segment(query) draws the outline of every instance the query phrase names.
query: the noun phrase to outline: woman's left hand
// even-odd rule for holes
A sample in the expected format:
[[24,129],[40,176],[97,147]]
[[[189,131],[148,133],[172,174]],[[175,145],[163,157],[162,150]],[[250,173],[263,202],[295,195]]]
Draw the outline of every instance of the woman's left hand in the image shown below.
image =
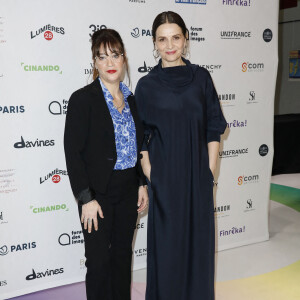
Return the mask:
[[146,207],[147,209],[149,199],[148,195],[147,186],[140,186],[138,192],[138,204],[137,202],[138,210],[137,208],[138,213],[142,212]]

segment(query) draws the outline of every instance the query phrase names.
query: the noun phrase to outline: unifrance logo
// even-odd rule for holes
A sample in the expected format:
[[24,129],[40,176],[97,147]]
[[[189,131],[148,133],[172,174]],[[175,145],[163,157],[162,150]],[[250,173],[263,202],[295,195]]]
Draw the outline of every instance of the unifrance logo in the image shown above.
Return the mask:
[[[28,243],[23,243],[15,245],[11,245],[10,247],[10,251],[11,253],[20,251],[33,249],[36,248],[36,242],[26,242]],[[8,247],[5,245],[0,248],[0,255],[3,256],[8,254],[9,252]]]
[[53,101],[49,104],[48,108],[50,113],[54,115],[65,115],[67,113],[68,101],[68,100],[63,99],[61,102],[57,101]]
[[88,27],[91,29],[91,33],[89,33],[89,35],[91,38],[93,34],[97,31],[102,29],[106,29],[108,27],[105,25],[96,25],[92,24]]
[[32,39],[33,39],[43,33],[45,40],[50,41],[53,39],[54,35],[54,33],[57,33],[63,35],[65,34],[65,29],[62,27],[58,27],[52,26],[49,24],[48,24],[37,30],[33,31],[30,32],[31,38]]
[[240,227],[232,227],[231,229],[227,230],[220,230],[219,235],[221,237],[232,235],[238,234],[245,233],[246,229],[246,227],[244,226]]
[[245,38],[251,38],[251,32],[249,31],[221,31],[220,34],[221,39],[228,39],[239,40]]
[[259,175],[250,175],[246,176],[242,175],[243,176],[239,176],[237,180],[238,185],[240,186],[251,183],[258,183],[259,181]]
[[83,234],[82,231],[72,231],[71,234],[65,233],[61,234],[58,239],[58,243],[62,246],[66,246],[78,244],[83,244],[84,242]]
[[175,0],[175,3],[182,4],[200,4],[205,5],[207,4],[207,0]]
[[23,71],[30,72],[58,72],[58,74],[62,74],[62,71],[59,65],[29,65],[22,62],[21,65],[21,67],[25,70]]
[[242,65],[242,72],[263,72],[264,70],[264,63],[255,63],[243,62]]
[[37,139],[33,142],[34,141],[24,141],[24,139],[21,135],[21,141],[14,144],[14,148],[20,149],[23,148],[31,148],[44,147],[53,146],[55,145],[55,141],[53,139],[51,140],[41,140]]
[[269,42],[272,40],[273,36],[273,34],[271,30],[269,29],[265,29],[263,33],[263,40],[268,43]]
[[36,270],[32,269],[32,273],[27,276],[26,275],[26,280],[32,280],[41,278],[46,277],[48,277],[61,274],[64,273],[64,268],[60,268],[52,270],[47,269],[46,271],[42,272],[36,272],[34,271]]
[[69,208],[65,205],[67,204],[55,204],[57,205],[52,205],[48,206],[38,207],[30,206],[30,211],[31,209],[34,214],[46,212],[61,211],[69,211]]
[[23,113],[25,112],[25,108],[22,104],[21,106],[0,106],[0,113],[5,114],[12,114]]
[[224,5],[233,6],[240,6],[247,7],[251,6],[251,0],[222,0],[222,4]]
[[61,180],[61,176],[68,176],[68,174],[66,170],[61,170],[57,168],[43,177],[40,177],[40,184],[44,183],[46,181],[51,178],[53,183],[59,183]]
[[219,151],[219,157],[222,158],[228,158],[237,157],[241,155],[248,154],[248,148],[244,148],[242,149],[237,149],[227,150]]
[[141,36],[150,36],[151,38],[152,34],[152,30],[148,29],[140,29],[138,27],[134,28],[131,32],[131,36],[135,38],[139,38]]
[[154,67],[147,66],[145,61],[144,60],[144,65],[138,68],[138,72],[141,73],[147,73],[151,71]]
[[247,127],[248,123],[247,124],[247,120],[240,121],[238,120],[233,120],[232,122],[228,123],[227,122],[227,127],[230,128],[240,128]]

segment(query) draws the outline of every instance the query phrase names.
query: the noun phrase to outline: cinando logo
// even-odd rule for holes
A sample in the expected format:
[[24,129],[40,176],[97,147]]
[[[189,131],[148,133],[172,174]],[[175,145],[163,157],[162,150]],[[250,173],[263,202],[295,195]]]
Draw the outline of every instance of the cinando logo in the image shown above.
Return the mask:
[[207,1],[208,0],[175,0],[175,3],[184,4],[199,4],[206,5]]
[[62,74],[62,69],[61,71],[60,66],[56,65],[30,65],[24,64],[22,61],[21,66],[24,70],[24,71],[29,72],[58,72],[58,74]]
[[42,140],[36,139],[36,141],[35,142],[29,141],[24,141],[23,137],[21,135],[21,142],[17,142],[14,144],[14,148],[18,148],[16,149],[23,148],[28,148],[41,147],[54,146],[55,144],[54,140]]
[[37,274],[33,268],[32,270],[32,274],[29,274],[27,277],[26,275],[26,280],[32,280],[41,278],[46,277],[57,275],[64,273],[64,269],[63,268],[59,268],[59,269],[50,270],[48,269],[44,272],[37,272]]
[[1,247],[0,250],[0,255],[2,256],[7,255],[9,251],[8,252],[8,247],[5,245]]
[[52,205],[48,206],[38,207],[30,206],[30,210],[32,210],[32,212],[36,214],[37,213],[51,212],[56,211],[69,211],[69,208],[67,208],[66,204],[59,204],[55,205]]

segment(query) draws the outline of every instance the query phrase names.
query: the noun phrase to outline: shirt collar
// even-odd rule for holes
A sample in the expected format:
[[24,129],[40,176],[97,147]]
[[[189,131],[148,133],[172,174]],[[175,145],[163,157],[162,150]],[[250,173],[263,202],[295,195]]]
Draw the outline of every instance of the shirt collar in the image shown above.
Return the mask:
[[[122,82],[120,82],[120,89],[123,94],[124,98],[124,100],[127,100],[128,96],[132,94],[132,93],[128,87]],[[101,87],[103,91],[104,95],[108,95],[110,100],[114,99],[113,98],[110,93],[109,91],[101,80],[99,76],[98,78],[100,82]]]

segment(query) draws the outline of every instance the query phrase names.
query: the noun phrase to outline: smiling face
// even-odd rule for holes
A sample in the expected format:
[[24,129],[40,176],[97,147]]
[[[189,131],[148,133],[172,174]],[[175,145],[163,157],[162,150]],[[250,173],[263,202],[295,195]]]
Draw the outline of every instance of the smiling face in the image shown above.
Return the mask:
[[124,58],[124,54],[114,50],[109,49],[109,47],[107,47],[105,52],[105,50],[102,44],[99,49],[98,54],[95,58],[95,67],[98,71],[99,72],[99,76],[103,82],[106,82],[112,84],[116,83],[121,81],[124,74],[125,63]]
[[159,53],[161,57],[162,61],[162,67],[169,67],[181,65],[183,63],[181,57],[185,47],[186,47],[186,39],[183,34],[182,30],[177,24],[173,23],[166,23],[159,26],[156,31],[156,37],[154,42],[155,46]]

